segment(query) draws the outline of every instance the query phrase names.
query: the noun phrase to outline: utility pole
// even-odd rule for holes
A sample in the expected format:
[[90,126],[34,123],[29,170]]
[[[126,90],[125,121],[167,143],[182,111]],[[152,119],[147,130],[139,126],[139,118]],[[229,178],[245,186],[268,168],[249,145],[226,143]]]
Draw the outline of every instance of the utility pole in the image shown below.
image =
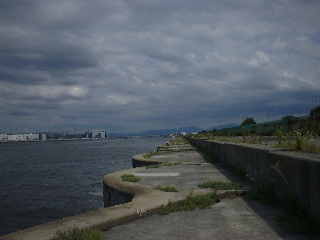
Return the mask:
[[314,104],[314,94],[312,94],[312,105],[313,119],[313,131],[315,131],[315,119]]

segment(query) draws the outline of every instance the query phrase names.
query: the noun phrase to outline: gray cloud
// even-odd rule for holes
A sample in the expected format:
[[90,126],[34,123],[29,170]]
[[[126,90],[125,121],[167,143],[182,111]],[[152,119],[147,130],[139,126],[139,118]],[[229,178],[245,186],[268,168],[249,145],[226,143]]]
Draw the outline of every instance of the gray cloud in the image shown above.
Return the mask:
[[160,128],[194,125],[205,128],[232,122],[239,123],[246,117],[252,117],[257,121],[266,121],[268,108],[272,119],[277,119],[287,114],[304,115],[312,108],[311,95],[315,96],[316,104],[319,105],[320,75],[320,19],[319,15],[320,3],[316,1],[256,1],[248,0],[239,2],[215,1],[93,1],[35,1],[2,1],[0,8],[1,19],[0,24],[0,117],[1,131],[30,129],[30,131],[71,129],[75,127],[84,129],[100,128],[115,132],[129,132]]

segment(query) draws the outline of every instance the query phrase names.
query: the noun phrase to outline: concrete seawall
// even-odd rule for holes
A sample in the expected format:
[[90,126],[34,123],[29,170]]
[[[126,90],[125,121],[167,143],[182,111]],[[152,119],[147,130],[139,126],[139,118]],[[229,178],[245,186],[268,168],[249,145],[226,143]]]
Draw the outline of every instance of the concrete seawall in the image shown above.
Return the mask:
[[[199,152],[193,146],[173,145],[170,150],[166,145],[165,149],[167,152],[147,158],[139,155],[133,157],[133,166],[144,166],[157,163],[163,163],[157,168],[137,167],[107,174],[103,177],[104,191],[104,208],[73,216],[26,229],[0,237],[1,240],[28,240],[39,239],[48,240],[53,237],[58,229],[67,229],[76,226],[80,228],[95,228],[103,231],[107,239],[122,239],[126,238],[139,239],[168,239],[226,239],[227,234],[230,239],[256,239],[261,236],[265,239],[307,239],[305,238],[282,238],[285,234],[270,221],[271,208],[261,209],[264,208],[243,198],[242,194],[253,188],[252,184],[240,177],[232,175],[222,164],[210,164],[205,161],[204,154]],[[224,163],[235,168],[244,170],[253,182],[262,183],[269,182],[273,184],[279,196],[284,197],[284,193],[292,189],[299,198],[305,208],[309,213],[319,216],[320,168],[319,154],[306,154],[298,152],[275,150],[269,145],[260,145],[238,144],[217,142],[200,139],[189,139],[193,144],[205,149],[216,156]],[[169,202],[180,202],[192,194],[214,193],[217,201],[212,210],[196,210],[192,217],[183,213],[164,223],[155,223],[150,220],[144,224],[127,227],[127,231],[119,228],[109,232],[108,230],[136,220],[134,224],[146,217],[152,216],[159,213]],[[198,184],[213,180],[227,182],[236,182],[240,184],[242,190],[228,190],[200,189]],[[122,174],[132,174],[140,177],[142,181],[134,183],[122,181]],[[179,192],[164,192],[154,188],[159,185],[176,187]],[[147,226],[153,227],[150,231],[140,230]],[[271,168],[272,164],[278,168],[279,172]],[[131,234],[136,234],[137,238],[131,238]],[[164,238],[164,230],[169,234]],[[111,232],[118,238],[112,237]],[[185,219],[192,222],[185,223]],[[192,232],[189,227],[193,227]],[[159,228],[158,232],[154,229]]]
[[161,162],[162,161],[155,160],[144,158],[142,154],[140,155],[136,155],[132,157],[132,164],[134,168],[139,167],[147,166],[149,165],[156,164],[160,164]]
[[296,151],[291,151],[275,149],[268,145],[260,145],[233,143],[212,141],[201,139],[190,138],[191,143],[206,150],[215,156],[224,163],[232,167],[245,172],[248,178],[252,181],[258,184],[262,184],[267,183],[274,187],[276,193],[281,199],[285,199],[289,192],[294,194],[300,202],[303,208],[311,215],[320,217],[320,154],[304,153]]

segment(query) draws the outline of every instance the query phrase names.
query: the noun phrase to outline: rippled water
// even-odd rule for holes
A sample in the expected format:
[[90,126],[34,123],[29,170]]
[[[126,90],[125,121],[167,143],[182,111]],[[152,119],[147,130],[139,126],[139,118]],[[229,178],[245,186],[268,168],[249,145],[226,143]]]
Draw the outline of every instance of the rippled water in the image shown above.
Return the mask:
[[140,138],[138,139],[121,139],[94,141],[57,141],[35,142],[22,142],[0,143],[0,236],[15,231],[50,221],[103,207],[103,194],[102,181],[104,174],[133,167],[131,160],[133,155],[156,150],[157,146],[165,143],[169,138]]

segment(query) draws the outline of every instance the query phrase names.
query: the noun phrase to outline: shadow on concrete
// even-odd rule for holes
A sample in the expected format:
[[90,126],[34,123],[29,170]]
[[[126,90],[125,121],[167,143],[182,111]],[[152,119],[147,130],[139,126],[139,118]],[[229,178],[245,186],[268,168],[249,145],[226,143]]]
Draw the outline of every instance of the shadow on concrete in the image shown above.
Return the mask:
[[[260,203],[258,200],[253,200],[249,199],[248,195],[248,191],[252,190],[255,186],[247,177],[243,176],[238,176],[233,173],[235,169],[223,163],[213,163],[212,165],[220,171],[227,178],[231,181],[239,183],[243,188],[243,194],[240,196],[257,215],[271,228],[283,239],[288,240],[313,240],[320,239],[320,236],[307,235],[301,234],[291,234],[282,229],[276,221],[276,217],[284,211],[280,204],[270,205]],[[199,150],[199,154],[204,155],[204,153]]]

